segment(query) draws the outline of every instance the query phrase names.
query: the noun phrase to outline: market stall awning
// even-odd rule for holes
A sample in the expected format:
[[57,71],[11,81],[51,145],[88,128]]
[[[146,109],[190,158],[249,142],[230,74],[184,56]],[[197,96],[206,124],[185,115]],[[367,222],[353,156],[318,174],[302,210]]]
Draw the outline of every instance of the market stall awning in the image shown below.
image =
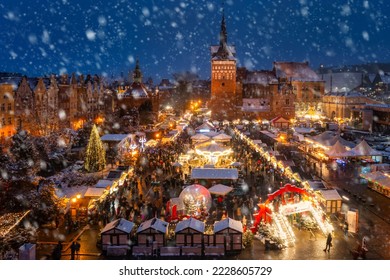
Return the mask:
[[104,142],[120,142],[124,139],[131,136],[131,134],[106,134],[101,137],[101,140]]
[[93,187],[98,188],[104,188],[111,187],[114,183],[114,181],[110,180],[99,180],[95,186]]
[[191,179],[229,179],[234,180],[238,179],[238,170],[234,168],[227,168],[229,169],[221,168],[193,168],[191,172]]
[[131,222],[122,218],[121,218],[108,223],[101,231],[101,233],[104,233],[109,231],[113,229],[121,231],[125,233],[130,234],[134,226],[134,223]]
[[140,233],[149,229],[153,229],[159,232],[163,233],[167,233],[169,223],[157,218],[153,218],[151,219],[146,221],[142,223],[141,224],[138,228],[136,233]]
[[222,184],[217,184],[208,189],[211,194],[220,195],[225,196],[226,195],[233,190],[233,188]]
[[338,200],[342,200],[342,199],[337,190],[333,189],[321,189],[323,190],[319,190],[319,191],[323,198],[327,201]]
[[86,192],[85,191],[84,197],[101,197],[104,193],[106,191],[105,188],[89,187]]

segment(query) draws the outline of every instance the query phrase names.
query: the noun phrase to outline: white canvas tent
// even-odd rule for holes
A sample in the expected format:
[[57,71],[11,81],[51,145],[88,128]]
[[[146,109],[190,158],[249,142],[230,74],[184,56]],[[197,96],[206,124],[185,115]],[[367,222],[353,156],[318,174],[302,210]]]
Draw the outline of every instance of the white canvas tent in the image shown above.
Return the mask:
[[337,158],[348,157],[352,155],[352,153],[346,149],[346,147],[339,141],[338,141],[327,151],[325,151],[325,154],[330,158]]
[[210,137],[200,133],[198,133],[191,137],[191,140],[197,142],[206,141],[210,139]]
[[354,156],[358,157],[367,156],[381,156],[382,154],[381,152],[371,148],[365,140],[362,140],[359,144],[354,147],[351,151],[353,155]]

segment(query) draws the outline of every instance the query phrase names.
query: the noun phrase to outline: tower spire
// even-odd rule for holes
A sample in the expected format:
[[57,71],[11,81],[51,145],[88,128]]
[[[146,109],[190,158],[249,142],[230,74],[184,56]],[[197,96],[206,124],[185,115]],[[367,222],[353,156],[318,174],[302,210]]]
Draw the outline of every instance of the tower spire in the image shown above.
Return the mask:
[[133,81],[138,83],[142,83],[142,73],[140,69],[139,63],[139,59],[137,58],[136,62],[136,66],[134,71],[133,72]]
[[227,46],[227,32],[225,20],[224,11],[224,0],[222,3],[222,19],[221,23],[220,40],[220,44],[222,47],[225,43]]

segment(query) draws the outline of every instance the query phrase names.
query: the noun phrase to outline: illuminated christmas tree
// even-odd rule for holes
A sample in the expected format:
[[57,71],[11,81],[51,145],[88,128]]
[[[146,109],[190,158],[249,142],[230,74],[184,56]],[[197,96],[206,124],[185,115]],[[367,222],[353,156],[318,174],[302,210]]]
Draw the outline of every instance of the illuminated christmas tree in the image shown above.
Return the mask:
[[86,152],[86,156],[84,166],[87,171],[92,172],[100,171],[100,170],[104,169],[105,165],[106,165],[105,154],[105,150],[103,146],[103,144],[100,138],[96,125],[95,124],[92,128],[92,129],[88,143]]

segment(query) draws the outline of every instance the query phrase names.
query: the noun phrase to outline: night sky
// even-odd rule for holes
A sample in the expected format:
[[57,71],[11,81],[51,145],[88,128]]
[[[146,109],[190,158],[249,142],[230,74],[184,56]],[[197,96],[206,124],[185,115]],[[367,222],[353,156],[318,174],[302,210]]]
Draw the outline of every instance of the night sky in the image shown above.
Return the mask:
[[[188,70],[195,72],[202,78],[208,79],[210,74],[210,62],[209,45],[218,44],[221,16],[221,1],[191,0],[176,1],[162,0],[147,1],[121,0],[0,0],[0,71],[17,72],[31,76],[38,76],[53,73],[87,73],[119,76],[121,72],[126,73],[133,68],[138,57],[145,78],[151,76],[157,83],[163,78],[172,78],[172,73]],[[254,69],[272,69],[272,61],[309,61],[313,68],[325,65],[359,64],[369,62],[390,62],[390,1],[386,0],[265,0],[259,1],[229,0],[224,4],[229,43],[236,45],[239,65]]]

